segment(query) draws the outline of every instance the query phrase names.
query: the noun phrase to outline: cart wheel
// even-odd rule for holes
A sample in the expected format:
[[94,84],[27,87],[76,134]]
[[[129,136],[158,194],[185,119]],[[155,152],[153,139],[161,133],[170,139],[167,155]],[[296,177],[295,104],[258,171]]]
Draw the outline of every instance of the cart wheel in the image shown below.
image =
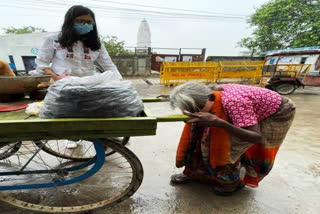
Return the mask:
[[12,143],[8,142],[6,143],[0,143],[0,160],[6,159],[7,158],[13,155],[18,151],[21,146],[21,142]]
[[69,213],[84,212],[104,207],[112,204],[119,203],[134,194],[141,184],[143,177],[143,169],[139,160],[133,152],[118,143],[108,140],[103,143],[106,147],[111,148],[116,153],[112,156],[105,157],[103,146],[99,143],[94,143],[97,153],[95,157],[87,162],[77,162],[52,156],[42,150],[32,141],[23,141],[20,150],[14,155],[4,160],[0,161],[0,199],[14,206],[43,213]]
[[279,94],[284,95],[292,94],[297,88],[296,85],[295,85],[291,83],[280,83],[282,84],[278,84],[274,86],[275,92],[276,90]]
[[[94,157],[95,155],[95,150],[92,142],[91,141],[83,140],[68,140],[64,139],[66,140],[45,140],[35,141],[36,144],[40,147],[46,152],[57,157],[58,157],[71,160],[80,161],[86,161]],[[129,141],[130,137],[125,137],[121,138],[113,138],[103,139],[103,141],[105,141],[109,139],[122,145],[126,145]],[[115,153],[111,148],[106,147],[106,157]],[[69,142],[76,143],[76,148],[70,149],[67,148],[68,143],[71,143]]]

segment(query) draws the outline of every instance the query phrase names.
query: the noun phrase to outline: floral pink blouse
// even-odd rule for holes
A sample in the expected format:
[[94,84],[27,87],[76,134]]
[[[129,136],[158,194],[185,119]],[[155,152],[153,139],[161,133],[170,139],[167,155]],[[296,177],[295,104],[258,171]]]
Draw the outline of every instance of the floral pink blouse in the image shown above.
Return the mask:
[[224,84],[218,86],[224,89],[221,93],[221,97],[223,106],[226,113],[232,121],[235,126],[240,127],[244,127],[251,126],[257,124],[261,120],[267,117],[276,112],[280,105],[282,101],[281,96],[277,93],[273,91],[263,88],[245,85],[235,84]]

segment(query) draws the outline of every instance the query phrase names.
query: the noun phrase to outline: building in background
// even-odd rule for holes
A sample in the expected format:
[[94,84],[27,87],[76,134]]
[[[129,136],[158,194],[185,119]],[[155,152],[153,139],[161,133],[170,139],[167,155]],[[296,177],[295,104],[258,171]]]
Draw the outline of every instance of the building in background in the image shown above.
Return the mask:
[[[0,59],[8,62],[12,70],[13,70],[17,73],[24,74],[28,74],[28,71],[33,70],[36,68],[35,60],[44,37],[51,33],[47,32],[45,33],[39,33],[17,34],[0,35]],[[151,63],[150,56],[148,52],[143,54],[139,53],[128,56],[111,56],[114,62],[118,68],[121,74],[125,76],[147,76],[151,74]]]
[[152,55],[151,60],[151,66],[152,70],[159,71],[161,66],[162,62],[193,62],[204,61],[205,59],[206,48],[152,48],[151,51]]
[[34,70],[36,66],[35,61],[36,56],[40,48],[43,37],[49,33],[47,32],[43,33],[39,33],[21,34],[16,34],[0,35],[0,59],[8,62],[10,66],[13,70],[22,71],[27,71]]
[[137,35],[137,42],[136,46],[138,51],[142,51],[143,52],[149,50],[147,49],[151,47],[151,33],[150,28],[148,23],[144,18],[140,23]]

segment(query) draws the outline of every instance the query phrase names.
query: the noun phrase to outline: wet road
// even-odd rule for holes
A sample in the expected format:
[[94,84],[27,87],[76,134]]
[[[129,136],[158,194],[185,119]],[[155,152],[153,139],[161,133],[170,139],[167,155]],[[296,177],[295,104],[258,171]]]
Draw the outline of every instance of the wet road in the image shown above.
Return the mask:
[[[246,188],[230,197],[222,197],[214,195],[208,186],[196,183],[180,186],[170,186],[169,181],[170,176],[175,173],[179,173],[183,170],[175,168],[175,154],[183,123],[158,123],[157,136],[132,137],[128,146],[140,159],[144,168],[144,180],[138,191],[130,198],[120,204],[101,210],[89,213],[99,214],[112,213],[124,213],[145,214],[154,213],[158,214],[177,213],[191,214],[222,213],[255,213],[264,214],[275,213],[280,214],[291,213],[303,213],[314,214],[319,213],[320,205],[319,201],[320,195],[320,88],[306,88],[288,96],[297,104],[297,113],[292,126],[277,156],[274,167],[270,174],[262,181],[258,189]],[[158,85],[156,79],[151,79],[152,85],[148,85],[141,80],[135,82],[140,95],[144,97],[151,97],[161,94],[168,94],[171,88]],[[146,106],[153,115],[165,115],[179,111],[172,111],[167,103],[146,104]],[[29,214],[34,213],[15,209],[0,202],[0,213],[12,214],[17,213],[24,213]]]

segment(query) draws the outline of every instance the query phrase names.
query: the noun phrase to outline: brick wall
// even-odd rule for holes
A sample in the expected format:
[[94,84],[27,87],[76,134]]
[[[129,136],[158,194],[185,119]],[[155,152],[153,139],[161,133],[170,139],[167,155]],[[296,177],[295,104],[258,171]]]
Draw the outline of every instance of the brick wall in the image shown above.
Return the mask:
[[151,74],[151,56],[149,55],[145,55],[141,56],[137,55],[138,56],[113,56],[112,59],[113,61],[116,65],[118,69],[123,76],[150,76]]

